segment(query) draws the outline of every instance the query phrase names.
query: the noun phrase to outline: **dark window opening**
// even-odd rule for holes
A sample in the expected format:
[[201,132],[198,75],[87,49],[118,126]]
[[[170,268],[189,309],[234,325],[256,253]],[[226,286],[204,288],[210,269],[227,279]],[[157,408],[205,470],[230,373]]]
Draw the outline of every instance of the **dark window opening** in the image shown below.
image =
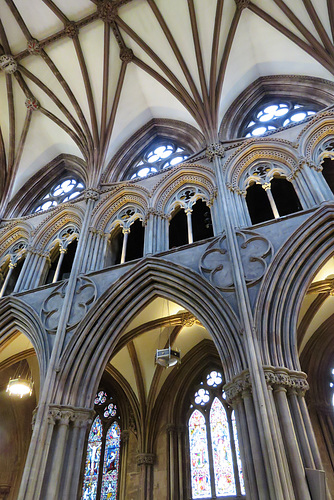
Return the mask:
[[144,242],[144,234],[145,230],[141,220],[136,219],[134,223],[130,227],[130,232],[128,235],[126,250],[125,262],[126,262],[140,258],[143,256]]
[[45,284],[49,284],[53,282],[54,277],[55,273],[58,263],[60,255],[59,249],[58,247],[58,251],[55,257],[51,262],[51,265],[48,271],[47,276],[45,282]]
[[77,247],[77,240],[75,240],[70,243],[67,248],[67,252],[65,253],[59,274],[58,281],[64,280],[69,278],[71,271]]
[[279,177],[274,177],[271,182],[271,191],[278,211],[280,216],[286,215],[302,210],[301,204],[293,186],[292,183],[283,178]]
[[209,207],[202,200],[198,200],[192,207],[192,221],[193,241],[199,241],[213,236],[213,229],[212,225],[211,212]]
[[113,232],[110,240],[108,244],[107,254],[106,261],[106,267],[116,265],[120,263],[121,259],[122,248],[124,236],[122,230],[122,229],[119,225]]
[[332,192],[333,194],[334,192],[334,160],[331,160],[333,159],[326,157],[328,158],[325,158],[322,164],[323,169],[322,173],[328,185]]
[[178,211],[174,211],[174,215],[173,215],[169,225],[169,248],[171,249],[175,247],[178,247],[183,245],[188,244],[188,234],[187,217],[183,209],[179,209]]
[[265,191],[260,184],[255,183],[248,187],[246,197],[246,201],[248,209],[252,224],[260,223],[275,218],[267,195]]
[[16,283],[18,279],[23,266],[24,260],[26,259],[22,258],[21,258],[13,269],[10,276],[5,290],[4,293],[5,296],[10,294],[13,293]]

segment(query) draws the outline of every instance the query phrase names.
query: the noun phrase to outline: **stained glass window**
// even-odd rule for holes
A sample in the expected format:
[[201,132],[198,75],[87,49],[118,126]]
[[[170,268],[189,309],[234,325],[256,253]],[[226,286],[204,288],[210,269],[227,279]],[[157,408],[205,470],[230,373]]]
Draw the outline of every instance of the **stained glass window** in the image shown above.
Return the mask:
[[89,434],[85,469],[83,491],[83,500],[95,500],[96,498],[99,472],[102,443],[102,423],[100,418],[98,415],[94,421]]
[[81,500],[117,500],[119,477],[120,455],[121,431],[117,407],[112,397],[109,397],[105,391],[99,390],[94,401],[97,415],[93,422],[88,438],[87,450],[82,495]]
[[200,382],[198,388],[194,390],[190,406],[190,414],[188,422],[191,485],[192,499],[209,498],[238,498],[245,493],[244,483],[236,425],[234,413],[226,401],[222,390],[223,382],[223,375],[217,370],[210,370]]
[[193,498],[205,498],[211,495],[210,472],[208,452],[207,433],[205,418],[197,409],[192,414],[189,420],[190,461],[191,465],[191,477]]
[[131,169],[129,176],[130,179],[143,178],[150,174],[156,173],[170,167],[174,166],[187,159],[190,153],[189,151],[170,140],[161,140],[145,150],[141,157]]
[[268,102],[258,107],[249,115],[246,123],[242,128],[239,135],[247,137],[254,137],[261,136],[267,132],[274,131],[282,127],[283,127],[300,122],[313,115],[320,109],[318,105],[305,102],[297,102],[286,99]]
[[109,499],[112,500],[116,500],[118,481],[119,462],[120,444],[120,428],[117,422],[113,422],[108,431],[106,437],[106,441],[104,459],[102,484],[101,499],[105,500]]
[[51,188],[48,193],[44,195],[42,199],[39,200],[37,205],[33,210],[34,213],[44,211],[57,206],[62,203],[64,203],[78,197],[85,188],[84,184],[80,179],[73,177],[68,177],[56,182]]

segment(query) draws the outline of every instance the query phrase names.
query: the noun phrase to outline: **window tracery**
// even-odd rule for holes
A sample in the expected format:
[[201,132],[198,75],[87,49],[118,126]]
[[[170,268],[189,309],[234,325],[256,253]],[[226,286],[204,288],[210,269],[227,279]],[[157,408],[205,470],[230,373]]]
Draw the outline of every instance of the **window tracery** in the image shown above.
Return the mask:
[[244,484],[234,412],[225,400],[222,389],[223,375],[217,370],[211,370],[201,381],[191,400],[188,422],[188,431],[191,485],[191,499],[201,499],[226,497],[233,498],[245,494]]
[[143,178],[150,174],[159,172],[169,167],[174,166],[188,158],[190,153],[187,149],[170,140],[162,140],[147,148],[140,158],[130,171],[129,179]]
[[97,394],[94,401],[95,405],[96,416],[93,422],[89,433],[87,446],[82,495],[80,500],[105,500],[109,499],[114,500],[118,498],[119,471],[120,459],[120,446],[121,436],[120,419],[117,406],[113,397],[108,395],[105,391],[101,390]]
[[75,177],[68,177],[56,182],[51,188],[47,194],[46,194],[39,200],[37,206],[31,211],[34,213],[42,212],[58,205],[74,199],[80,195],[85,188],[85,187],[82,181]]
[[240,135],[248,138],[261,136],[266,133],[289,125],[298,123],[313,115],[319,110],[319,106],[310,103],[302,102],[296,102],[295,100],[285,99],[280,100],[273,100],[262,105],[254,110],[249,117],[245,125],[242,127]]

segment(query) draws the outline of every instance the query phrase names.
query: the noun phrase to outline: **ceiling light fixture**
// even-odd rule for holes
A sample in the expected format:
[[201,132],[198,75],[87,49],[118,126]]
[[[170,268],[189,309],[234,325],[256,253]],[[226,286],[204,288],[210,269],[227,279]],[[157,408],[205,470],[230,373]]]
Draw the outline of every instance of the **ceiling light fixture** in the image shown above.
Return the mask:
[[7,387],[6,392],[8,392],[10,396],[14,396],[22,398],[24,396],[31,396],[33,388],[33,383],[30,372],[28,367],[26,368],[22,364],[22,360],[17,367],[14,377],[9,380]]
[[[181,363],[181,354],[179,350],[171,348],[171,336],[169,333],[168,340],[168,346],[161,349],[157,348],[155,356],[155,363],[166,368],[172,367],[177,364]],[[170,322],[169,301],[167,301],[167,316],[169,323],[166,328],[168,328],[172,326]],[[162,326],[161,324],[159,338],[161,338],[162,332]]]

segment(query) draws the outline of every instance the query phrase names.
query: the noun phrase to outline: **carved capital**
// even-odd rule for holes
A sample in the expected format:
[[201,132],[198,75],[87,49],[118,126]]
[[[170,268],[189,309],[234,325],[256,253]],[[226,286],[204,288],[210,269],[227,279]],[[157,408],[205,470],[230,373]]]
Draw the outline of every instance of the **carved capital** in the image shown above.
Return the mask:
[[226,400],[229,404],[233,405],[237,400],[244,397],[245,393],[251,393],[252,385],[249,372],[247,369],[238,375],[230,382],[224,386],[224,391],[226,396]]
[[127,443],[129,441],[130,435],[130,431],[128,430],[122,430],[121,435],[121,440],[123,443]]
[[309,389],[309,386],[306,379],[307,375],[303,372],[297,372],[289,370],[283,367],[273,367],[265,366],[264,371],[265,377],[268,387],[272,388],[275,390],[284,390],[291,394],[296,394],[300,396],[304,396],[306,391]]
[[173,434],[175,433],[177,429],[175,424],[171,423],[170,423],[166,425],[166,430],[167,434]]
[[140,465],[154,465],[155,461],[155,454],[151,453],[141,453],[137,455],[137,464]]

